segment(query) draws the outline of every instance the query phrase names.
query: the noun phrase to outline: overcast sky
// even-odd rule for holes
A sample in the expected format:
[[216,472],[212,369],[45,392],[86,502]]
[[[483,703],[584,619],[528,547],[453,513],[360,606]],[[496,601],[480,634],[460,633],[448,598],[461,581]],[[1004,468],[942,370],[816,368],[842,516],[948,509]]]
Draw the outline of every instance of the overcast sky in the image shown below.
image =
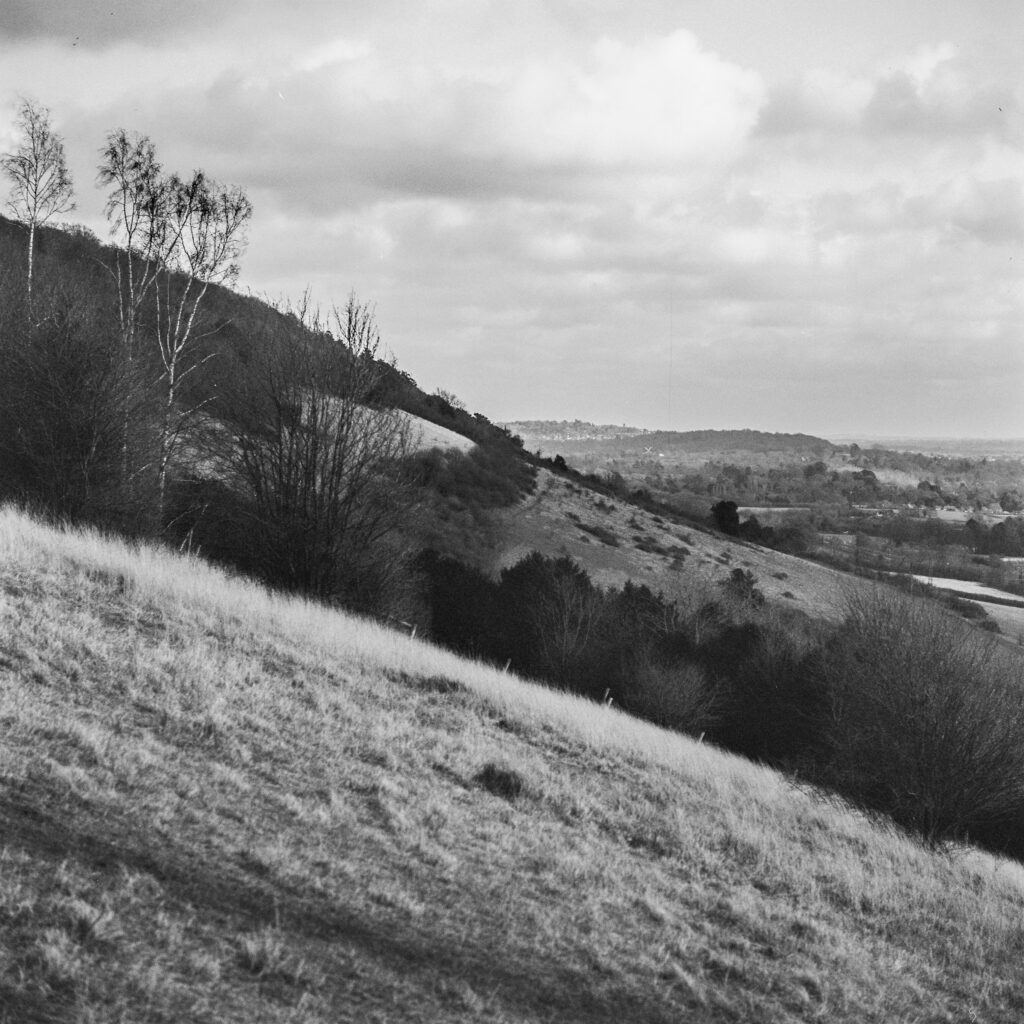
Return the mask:
[[375,304],[385,343],[425,389],[446,388],[492,419],[578,418],[668,429],[747,427],[821,434],[1024,436],[1024,5],[1018,0],[410,0],[3,0],[0,4],[0,152],[11,148],[16,99],[26,94],[49,106],[65,140],[79,201],[72,218],[105,235],[95,164],[106,132],[121,127],[149,134],[168,170],[202,169],[247,191],[256,208],[239,286],[272,297],[297,296],[307,285],[324,305],[356,295]]

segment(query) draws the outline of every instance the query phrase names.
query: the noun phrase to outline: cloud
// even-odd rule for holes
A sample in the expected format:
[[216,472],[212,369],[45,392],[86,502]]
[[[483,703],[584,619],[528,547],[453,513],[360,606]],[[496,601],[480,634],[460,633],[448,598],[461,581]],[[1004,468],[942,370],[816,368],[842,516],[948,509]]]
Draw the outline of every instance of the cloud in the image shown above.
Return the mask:
[[622,167],[666,166],[675,162],[722,158],[734,154],[756,122],[764,91],[760,77],[701,49],[694,35],[679,30],[667,36],[630,45],[607,39],[600,40],[582,64],[529,64],[515,72],[504,91],[504,111],[494,143],[540,163],[572,163]]
[[215,5],[203,0],[77,0],[69,3],[57,0],[5,0],[0,9],[0,34],[17,39],[61,38],[69,42],[81,41],[82,45],[107,45],[123,39],[164,39],[195,30],[197,25],[209,25],[226,17],[238,6],[238,0],[219,0]]
[[943,136],[958,135],[1003,135],[1008,132],[1012,113],[1016,112],[1016,99],[1008,89],[995,87],[973,88],[957,74],[938,74],[922,83],[906,72],[897,72],[879,80],[863,113],[863,124],[866,130],[876,135],[903,134]]
[[759,134],[778,135],[846,133],[877,140],[880,136],[918,136],[922,137],[985,136],[1012,138],[1018,132],[1021,115],[1020,97],[1008,81],[989,81],[986,69],[960,56],[951,44],[943,44],[914,52],[871,74],[854,75],[830,69],[809,69],[797,77],[773,85],[758,125]]
[[872,95],[872,85],[870,81],[827,69],[811,69],[798,79],[778,83],[771,89],[758,124],[758,132],[767,135],[786,135],[804,132],[837,132],[855,130]]
[[970,235],[981,242],[991,244],[1024,242],[1024,183],[1021,179],[983,180],[962,177],[948,182],[933,194],[908,201],[908,208],[919,224],[933,224],[952,232]]
[[191,141],[196,150],[242,167],[251,185],[273,192],[284,207],[325,212],[374,202],[381,197],[562,198],[598,189],[613,193],[625,187],[675,185],[681,176],[713,173],[735,156],[755,122],[764,91],[759,77],[703,50],[688,32],[628,45],[606,39],[552,62],[540,62],[513,51],[502,63],[480,67],[472,54],[400,62],[366,35],[336,36],[280,65],[230,69],[210,85],[162,93],[151,117]]

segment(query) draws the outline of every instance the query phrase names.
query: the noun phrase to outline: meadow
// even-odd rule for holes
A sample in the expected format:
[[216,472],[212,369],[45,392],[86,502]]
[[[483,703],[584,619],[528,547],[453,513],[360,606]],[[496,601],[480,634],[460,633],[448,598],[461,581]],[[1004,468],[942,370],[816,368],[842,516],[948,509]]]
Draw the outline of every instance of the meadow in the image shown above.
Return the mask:
[[52,529],[7,506],[0,518],[0,1022],[215,1021],[1019,1021],[1024,1013],[1024,867],[963,846],[927,847],[780,774],[625,715],[450,654],[379,625],[303,600],[278,596],[194,559],[81,531]]

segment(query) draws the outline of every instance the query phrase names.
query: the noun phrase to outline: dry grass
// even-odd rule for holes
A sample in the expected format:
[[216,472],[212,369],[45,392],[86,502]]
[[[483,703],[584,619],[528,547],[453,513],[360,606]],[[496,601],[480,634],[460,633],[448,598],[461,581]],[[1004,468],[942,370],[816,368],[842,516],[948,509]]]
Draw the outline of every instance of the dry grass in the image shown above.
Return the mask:
[[[536,494],[516,507],[499,512],[505,544],[495,557],[493,570],[510,566],[532,551],[555,557],[567,555],[579,562],[598,585],[621,587],[628,579],[684,601],[695,585],[702,586],[710,598],[736,567],[748,570],[757,578],[757,586],[770,601],[801,610],[814,617],[837,620],[843,616],[843,586],[859,586],[860,580],[825,566],[756,545],[672,523],[621,501],[601,497],[545,470],[538,471]],[[594,531],[614,535],[619,546],[611,546],[594,537]],[[680,547],[687,551],[680,559],[678,554]]]
[[428,450],[435,447],[445,450],[455,449],[464,453],[469,452],[476,444],[470,439],[449,429],[411,414],[403,414],[410,424],[416,450]]
[[795,787],[778,775],[607,709],[540,688],[361,621],[227,579],[199,563],[78,533],[55,533],[7,509],[0,522],[0,1021],[332,1021],[1019,1021],[1024,1015],[1024,870],[970,850],[933,853]]

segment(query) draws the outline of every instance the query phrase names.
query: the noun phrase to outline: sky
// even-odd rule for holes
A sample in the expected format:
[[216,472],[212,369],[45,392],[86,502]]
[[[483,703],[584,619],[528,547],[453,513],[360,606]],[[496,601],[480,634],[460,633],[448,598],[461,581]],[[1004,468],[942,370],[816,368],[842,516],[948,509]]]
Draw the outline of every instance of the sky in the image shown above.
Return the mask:
[[841,436],[1024,437],[1024,5],[1018,0],[466,0],[147,0],[4,0],[0,7],[0,153],[16,146],[15,112],[20,95],[46,104],[64,141],[79,204],[69,219],[107,236],[96,169],[106,133],[122,127],[149,135],[167,171],[203,170],[246,191],[255,208],[238,288],[274,300],[296,299],[306,288],[324,308],[355,296],[375,306],[384,344],[427,392],[441,387],[492,420],[577,419],[675,430],[744,428]]

